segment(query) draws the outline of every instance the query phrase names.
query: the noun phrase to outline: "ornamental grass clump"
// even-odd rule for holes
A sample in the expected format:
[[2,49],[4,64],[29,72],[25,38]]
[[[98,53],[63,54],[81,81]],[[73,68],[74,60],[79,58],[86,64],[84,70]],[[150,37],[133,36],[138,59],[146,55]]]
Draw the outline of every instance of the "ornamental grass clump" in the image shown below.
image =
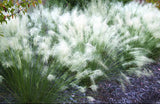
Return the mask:
[[[142,29],[147,26],[151,26],[145,21],[145,18],[140,13],[145,10],[143,8],[151,9],[157,12],[157,9],[149,5],[142,6],[134,2],[124,5],[121,3],[105,3],[101,1],[97,2],[93,1],[86,9],[82,10],[74,9],[69,12],[64,10],[63,11],[59,8],[53,8],[52,10],[46,9],[36,10],[31,14],[29,15],[30,19],[29,25],[30,31],[34,39],[32,39],[38,41],[40,34],[43,38],[47,38],[50,40],[48,41],[43,40],[45,44],[49,46],[46,47],[53,47],[50,52],[41,52],[48,49],[40,49],[38,53],[42,53],[45,58],[47,58],[46,56],[56,57],[59,62],[70,69],[73,72],[80,73],[82,74],[77,74],[76,79],[82,79],[78,81],[81,85],[86,84],[90,86],[95,85],[95,81],[97,77],[101,76],[109,78],[114,75],[120,75],[122,79],[127,79],[127,77],[124,78],[124,72],[133,73],[139,75],[144,74],[149,75],[141,70],[144,65],[155,61],[153,59],[156,54],[153,50],[157,49],[159,41],[155,36],[156,34],[149,30]],[[143,24],[135,23],[139,21],[144,21]],[[150,10],[149,12],[145,12],[145,15],[150,14]],[[139,12],[138,12],[137,8],[143,9]],[[131,10],[131,14],[125,11]],[[49,41],[52,41],[52,44],[48,44]],[[96,75],[95,72],[99,72]],[[145,31],[144,33],[141,31]]]
[[[4,67],[2,75],[7,84],[21,102],[32,102],[32,103],[56,101],[58,93],[66,89],[70,86],[78,88],[81,92],[85,92],[87,87],[96,92],[98,88],[97,83],[100,79],[105,78],[109,80],[117,80],[123,84],[125,82],[129,83],[129,79],[128,74],[135,74],[139,76],[144,75],[150,75],[150,72],[143,69],[144,65],[154,62],[155,56],[159,56],[159,31],[158,27],[160,24],[156,22],[159,18],[159,12],[156,8],[149,4],[147,5],[140,5],[134,2],[124,5],[121,3],[104,2],[100,1],[96,2],[92,1],[85,10],[79,10],[75,7],[72,11],[63,10],[60,8],[54,7],[51,9],[41,7],[28,14],[25,16],[18,17],[7,22],[9,24],[5,24],[0,25],[0,32],[4,37],[0,38],[0,61]],[[33,90],[35,95],[31,95]],[[156,15],[155,17],[149,14]],[[150,16],[149,20],[146,19]],[[18,89],[16,89],[18,85]]]
[[[75,79],[75,74],[68,70],[68,68],[64,67],[60,63],[53,59],[48,59],[49,61],[44,60],[41,54],[37,52],[38,48],[36,46],[33,42],[32,38],[29,33],[26,27],[28,20],[24,15],[21,19],[18,16],[17,18],[10,21],[9,20],[7,25],[5,23],[0,26],[1,30],[0,31],[4,36],[5,37],[0,38],[1,45],[0,46],[0,61],[3,67],[0,72],[3,77],[3,80],[6,85],[13,96],[18,103],[47,103],[64,102],[61,100],[65,100],[69,98],[69,95],[68,97],[63,94],[62,93],[60,97],[60,93],[68,88],[71,84],[72,83],[76,84]],[[2,76],[1,79],[2,81]]]
[[[131,37],[138,36],[138,40],[128,45],[131,47],[136,47],[143,48],[144,52],[146,53],[147,57],[155,59],[159,57],[159,52],[160,52],[159,48],[160,36],[160,28],[159,30],[160,23],[156,21],[159,21],[160,13],[158,9],[153,6],[155,5],[149,4],[144,4],[146,5],[135,3],[136,2],[132,2],[124,6],[123,5],[119,3],[115,4],[111,4],[110,8],[106,14],[109,16],[107,24],[111,26],[113,25],[117,25],[120,29],[119,28],[118,34],[122,35],[123,36],[124,34],[128,34],[128,37]],[[148,11],[145,11],[146,10]]]

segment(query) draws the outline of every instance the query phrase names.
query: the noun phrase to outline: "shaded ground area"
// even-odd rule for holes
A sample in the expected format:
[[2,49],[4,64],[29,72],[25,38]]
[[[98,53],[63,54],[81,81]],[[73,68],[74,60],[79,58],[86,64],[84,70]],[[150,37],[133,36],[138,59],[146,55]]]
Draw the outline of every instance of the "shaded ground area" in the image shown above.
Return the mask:
[[5,104],[8,103],[6,104],[11,103],[13,104],[15,101],[15,100],[9,91],[7,91],[6,87],[1,84],[0,87],[0,104]]

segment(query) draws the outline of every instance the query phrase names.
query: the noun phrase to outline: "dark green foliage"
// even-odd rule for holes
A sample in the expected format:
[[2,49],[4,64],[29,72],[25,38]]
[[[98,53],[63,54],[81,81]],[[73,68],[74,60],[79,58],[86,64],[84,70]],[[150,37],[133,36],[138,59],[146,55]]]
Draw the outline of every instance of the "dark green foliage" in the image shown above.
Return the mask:
[[[71,9],[77,6],[82,9],[88,5],[88,3],[89,3],[93,0],[48,0],[45,2],[45,6],[51,8],[53,6],[61,6],[65,8],[66,8],[66,7]],[[109,1],[114,2],[123,2],[124,4],[129,2],[133,0],[110,0]],[[102,0],[103,1],[107,1],[109,0]],[[94,0],[96,1],[98,0]]]
[[125,3],[124,4],[129,2],[133,0],[114,0],[117,1]]
[[84,8],[91,0],[47,0],[45,4],[45,6],[51,8],[53,6],[62,6],[62,7],[71,9],[77,6],[80,8]]

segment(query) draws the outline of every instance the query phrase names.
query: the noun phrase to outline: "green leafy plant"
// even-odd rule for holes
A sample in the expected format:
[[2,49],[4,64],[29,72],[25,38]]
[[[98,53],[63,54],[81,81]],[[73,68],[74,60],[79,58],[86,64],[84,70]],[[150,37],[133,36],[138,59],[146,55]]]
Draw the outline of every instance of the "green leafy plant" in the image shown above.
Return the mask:
[[40,0],[21,0],[19,3],[19,0],[2,0],[0,3],[0,20],[1,24],[3,22],[7,22],[6,18],[7,19],[8,19],[12,18],[18,14],[18,13],[23,12],[23,13],[27,12],[27,9],[31,6],[29,5],[33,5],[35,7],[36,4],[41,3],[43,2]]
[[160,9],[160,0],[146,0],[146,2],[156,4],[156,7]]

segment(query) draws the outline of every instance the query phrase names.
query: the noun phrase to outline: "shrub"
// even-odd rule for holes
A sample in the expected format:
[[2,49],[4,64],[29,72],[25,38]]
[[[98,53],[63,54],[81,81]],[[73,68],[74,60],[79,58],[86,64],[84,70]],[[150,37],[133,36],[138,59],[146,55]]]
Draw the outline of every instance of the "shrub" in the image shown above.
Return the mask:
[[51,8],[53,6],[61,6],[66,8],[67,7],[72,9],[73,8],[77,6],[81,8],[85,8],[83,7],[87,6],[87,4],[92,0],[76,0],[78,1],[72,0],[47,0],[45,3],[45,5],[48,9],[48,7]]
[[156,4],[156,7],[160,9],[160,0],[146,0],[146,2]]
[[22,11],[24,13],[26,12],[28,7],[30,7],[31,3],[35,8],[35,5],[42,2],[41,0],[36,1],[38,0],[32,0],[28,1],[24,0],[20,1],[16,0],[1,0],[0,5],[0,16],[1,14],[0,19],[1,24],[3,22],[7,22],[6,18],[7,19],[10,19],[12,16],[12,18],[18,14],[18,13]]
[[[78,6],[78,8],[83,9],[86,7],[87,7],[88,4],[92,1],[99,1],[97,0],[47,0],[45,1],[45,5],[48,9],[48,7],[51,8],[53,6],[60,6],[66,8],[66,7],[72,9]],[[106,2],[110,1],[115,2],[121,2],[125,4],[133,0],[100,0],[104,2],[105,1]]]

